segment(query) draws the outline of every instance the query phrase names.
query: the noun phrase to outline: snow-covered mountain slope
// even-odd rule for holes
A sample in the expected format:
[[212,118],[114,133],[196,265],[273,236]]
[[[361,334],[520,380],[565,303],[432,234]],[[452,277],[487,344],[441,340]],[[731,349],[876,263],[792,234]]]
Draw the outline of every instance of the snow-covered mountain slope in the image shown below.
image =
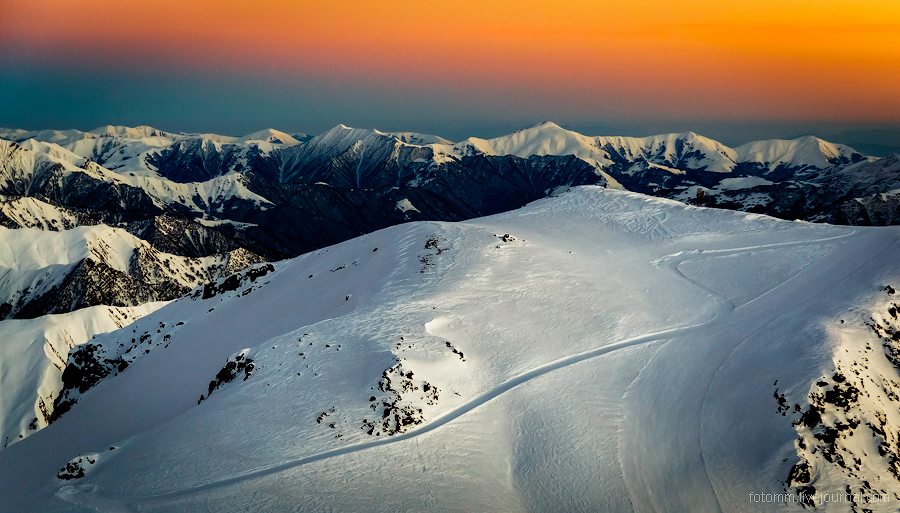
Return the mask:
[[4,448],[47,426],[50,422],[54,404],[62,388],[61,376],[66,365],[68,353],[71,349],[88,341],[95,335],[116,330],[157,309],[166,303],[156,302],[134,307],[95,306],[60,315],[49,315],[27,320],[6,320],[0,323],[0,437]]
[[[512,155],[520,157],[573,155],[602,167],[625,162],[632,164],[644,162],[677,170],[728,172],[744,166],[768,173],[780,170],[797,170],[812,167],[821,169],[858,162],[865,157],[848,146],[831,143],[811,136],[790,140],[773,140],[757,141],[733,148],[694,133],[666,134],[640,138],[634,137],[588,136],[563,128],[552,122],[545,122],[517,132],[492,139],[470,138],[456,144],[437,136],[407,132],[384,132],[368,129],[357,129],[339,125],[319,136],[299,140],[285,133],[269,129],[238,138],[213,134],[172,134],[148,127],[103,127],[90,132],[48,130],[31,132],[0,128],[0,138],[21,143],[29,141],[48,143],[99,163],[110,169],[125,171],[158,170],[169,176],[162,168],[178,169],[183,174],[194,165],[206,170],[199,173],[204,179],[248,167],[252,158],[286,151],[290,155],[282,158],[288,168],[316,161],[327,162],[357,145],[371,147],[391,143],[425,148],[442,158],[478,155]],[[159,166],[173,155],[184,157],[177,166]],[[127,166],[122,162],[135,159]],[[281,181],[292,179],[284,175]]]
[[[50,426],[0,452],[0,511],[282,511],[287,509],[357,511],[784,511],[784,504],[753,502],[754,494],[875,492],[900,501],[900,480],[881,471],[891,465],[892,446],[880,454],[878,433],[863,426],[873,418],[884,433],[898,430],[891,402],[872,400],[846,409],[843,381],[834,376],[846,364],[841,348],[870,346],[869,365],[852,367],[853,379],[900,382],[896,368],[879,349],[891,313],[885,284],[900,285],[897,228],[855,228],[782,221],[758,215],[699,208],[622,191],[582,186],[507,213],[460,223],[411,223],[389,228],[290,260],[255,268],[205,287],[71,353],[64,377],[70,409]],[[853,441],[831,435],[857,418]],[[879,335],[863,323],[869,311],[882,327]],[[846,502],[823,505],[828,511],[851,511]],[[874,511],[888,511],[892,501],[864,505]],[[811,454],[812,441],[837,447]],[[818,421],[805,412],[820,407]]]
[[[693,133],[661,135],[643,138],[589,137],[546,123],[492,140],[470,139],[454,145],[438,137],[411,133],[389,133],[340,125],[317,137],[295,137],[270,129],[239,138],[206,134],[174,134],[147,127],[106,127],[90,132],[0,132],[20,142],[0,142],[0,225],[52,229],[101,224],[120,227],[150,243],[157,250],[187,257],[202,257],[243,248],[268,260],[291,257],[402,222],[426,220],[457,221],[510,210],[569,186],[598,185],[632,190],[704,205],[769,214],[785,218],[852,224],[891,224],[900,221],[900,203],[894,198],[900,179],[890,158],[874,162],[846,147],[811,138],[788,141],[761,141],[733,149]],[[865,170],[878,170],[878,180]]]
[[490,140],[470,139],[445,150],[454,154],[535,155],[574,155],[597,166],[614,181],[628,189],[696,204],[698,188],[706,194],[703,205],[763,213],[779,217],[859,225],[897,224],[900,214],[896,202],[887,198],[900,188],[900,174],[896,169],[897,155],[878,160],[866,157],[845,145],[831,143],[811,136],[790,140],[771,140],[751,142],[733,149],[693,133],[664,135],[641,138],[613,137],[588,137],[548,122],[510,135]]
[[242,248],[208,257],[192,258],[163,253],[124,230],[103,225],[96,225],[57,231],[46,231],[38,229],[7,229],[0,226],[0,318],[32,318],[52,313],[63,313],[94,305],[136,306],[147,302],[169,300],[179,297],[198,285],[224,277],[262,259]]
[[[30,197],[0,197],[0,226],[13,229],[22,228],[35,228],[47,231],[67,230],[80,226],[92,226],[108,223],[125,230],[146,242],[161,252],[190,257],[203,257],[232,251],[244,247],[241,243],[224,234],[222,228],[233,228],[238,223],[186,218],[173,213],[157,215],[151,217],[110,215],[95,209],[76,209],[58,206]],[[123,222],[119,219],[130,219]]]
[[[183,257],[158,251],[148,243],[123,230],[104,225],[71,227],[79,219],[41,215],[55,210],[31,198],[21,198],[12,215],[21,222],[43,222],[38,228],[0,229],[0,366],[0,438],[4,447],[46,426],[54,412],[54,403],[62,389],[61,375],[70,349],[85,342],[97,333],[118,329],[160,306],[159,302],[177,298],[199,285],[228,276],[263,259],[242,248],[198,258]],[[171,224],[155,217],[156,222],[143,230],[152,239],[165,240]],[[33,220],[22,216],[25,212],[35,215]],[[194,232],[177,228],[180,235]],[[196,240],[201,245],[210,241]]]

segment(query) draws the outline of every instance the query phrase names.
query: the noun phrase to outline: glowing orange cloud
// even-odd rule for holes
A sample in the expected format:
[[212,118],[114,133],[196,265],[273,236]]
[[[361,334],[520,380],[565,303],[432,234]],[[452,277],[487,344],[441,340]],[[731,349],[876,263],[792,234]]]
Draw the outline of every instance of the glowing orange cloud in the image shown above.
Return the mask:
[[545,102],[549,112],[577,113],[587,108],[623,116],[643,104],[641,111],[683,116],[816,119],[839,114],[843,119],[900,121],[900,3],[895,0],[698,0],[688,3],[657,0],[633,0],[629,2],[517,0],[424,2],[417,0],[327,2],[272,0],[263,4],[236,1],[146,0],[139,2],[104,0],[12,0],[0,21],[0,43],[13,58],[75,64],[81,66],[182,68],[244,73],[297,74],[339,80],[367,80],[407,87],[440,83],[468,94],[514,90],[527,101]]

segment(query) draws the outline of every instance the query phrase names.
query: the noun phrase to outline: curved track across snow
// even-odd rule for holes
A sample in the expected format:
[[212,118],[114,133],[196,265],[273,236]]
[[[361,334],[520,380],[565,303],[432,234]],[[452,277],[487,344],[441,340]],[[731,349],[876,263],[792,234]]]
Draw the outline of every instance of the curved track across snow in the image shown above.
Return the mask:
[[678,270],[678,264],[687,261],[722,256],[756,250],[808,245],[834,241],[848,237],[854,233],[848,233],[841,236],[737,248],[681,252],[658,259],[654,263],[667,268],[679,277],[704,290],[714,303],[706,318],[691,325],[674,327],[638,336],[572,355],[547,363],[511,378],[499,384],[489,391],[464,403],[436,418],[421,427],[402,434],[370,442],[339,448],[261,468],[252,471],[174,491],[142,496],[126,497],[106,497],[94,489],[84,489],[72,486],[63,487],[56,495],[65,501],[90,507],[99,511],[130,511],[128,504],[184,497],[271,475],[304,465],[413,438],[441,427],[516,387],[548,373],[625,348],[701,332],[717,325],[717,321],[731,313],[736,308],[727,299],[689,278]]

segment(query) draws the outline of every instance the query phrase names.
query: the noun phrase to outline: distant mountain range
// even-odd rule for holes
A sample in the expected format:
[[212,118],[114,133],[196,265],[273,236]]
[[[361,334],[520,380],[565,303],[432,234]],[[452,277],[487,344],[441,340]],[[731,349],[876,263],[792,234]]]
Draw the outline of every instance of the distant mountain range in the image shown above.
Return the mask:
[[[340,125],[316,137],[265,130],[239,138],[207,134],[174,134],[147,127],[107,127],[89,132],[0,130],[0,223],[9,227],[38,226],[47,219],[70,225],[101,223],[122,227],[166,251],[187,256],[203,256],[241,246],[268,259],[292,256],[398,223],[416,220],[459,220],[506,211],[547,195],[561,187],[593,184],[645,193],[704,205],[762,213],[782,218],[855,225],[883,225],[900,223],[900,156],[872,159],[848,147],[813,138],[760,141],[733,148],[690,132],[647,137],[588,137],[547,122],[494,140],[471,138],[455,144],[437,136],[355,129]],[[182,220],[180,230],[192,233],[186,238],[153,230],[158,218]]]

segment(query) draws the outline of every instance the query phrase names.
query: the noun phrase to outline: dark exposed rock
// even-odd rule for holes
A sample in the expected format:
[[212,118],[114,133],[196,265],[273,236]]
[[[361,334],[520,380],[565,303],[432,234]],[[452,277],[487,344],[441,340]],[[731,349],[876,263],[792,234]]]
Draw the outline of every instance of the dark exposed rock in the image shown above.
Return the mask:
[[231,382],[243,373],[243,381],[249,379],[255,367],[254,361],[241,353],[227,360],[225,365],[217,373],[215,379],[211,380],[209,384],[206,396],[201,395],[198,404],[209,397],[215,390],[219,389],[224,385]]
[[108,359],[96,344],[88,343],[77,347],[70,351],[66,367],[62,375],[62,391],[54,402],[53,409],[49,421],[54,422],[70,409],[77,401],[70,392],[75,391],[82,394],[113,372],[122,372],[129,364],[119,355]]
[[146,219],[133,221],[125,224],[124,228],[137,237],[147,242],[158,251],[188,257],[203,257],[233,251],[243,247],[239,242],[226,236],[223,232],[203,225],[191,219],[170,214],[164,214]]

